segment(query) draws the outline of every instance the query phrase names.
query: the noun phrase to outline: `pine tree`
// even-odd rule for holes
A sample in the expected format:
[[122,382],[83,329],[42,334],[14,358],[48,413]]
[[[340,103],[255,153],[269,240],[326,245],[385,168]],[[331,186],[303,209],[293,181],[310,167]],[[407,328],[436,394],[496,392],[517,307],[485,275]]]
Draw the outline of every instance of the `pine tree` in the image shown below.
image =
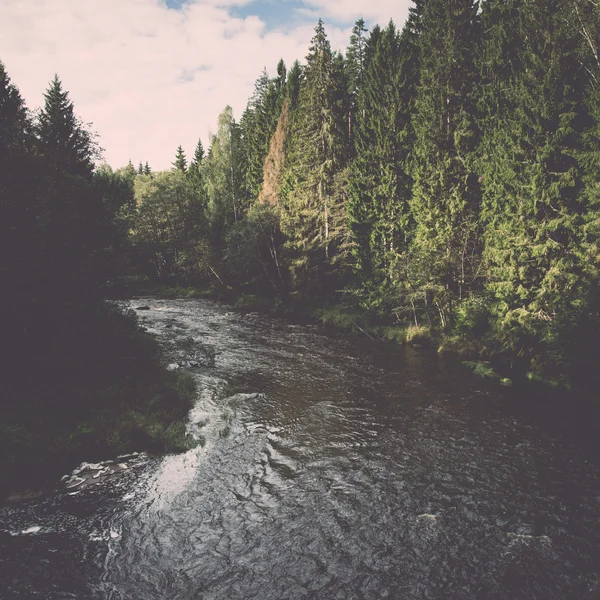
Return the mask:
[[73,104],[67,91],[63,91],[62,84],[56,75],[44,95],[45,103],[38,115],[36,127],[36,132],[42,151],[53,164],[55,169],[63,169],[68,172],[86,177],[91,180],[93,165],[93,159],[99,156],[99,150],[94,142],[92,134],[84,127],[81,121],[75,114]]
[[355,23],[350,40],[350,44],[346,52],[346,73],[348,84],[348,93],[350,105],[348,124],[348,133],[352,149],[353,131],[353,124],[357,110],[359,92],[363,85],[365,61],[366,43],[366,37],[367,29],[362,18]]
[[152,172],[147,161],[146,160],[143,171],[144,175],[150,175]]
[[288,74],[286,86],[287,88],[287,95],[290,99],[290,109],[295,111],[297,104],[303,75],[302,74],[302,69],[297,59],[293,64]]
[[194,156],[187,173],[187,177],[196,196],[195,206],[194,210],[206,213],[208,205],[208,200],[206,188],[205,173],[204,175],[206,158],[205,160],[204,149],[200,138],[195,149]]
[[410,113],[414,100],[415,88],[400,84],[415,76],[412,72],[417,68],[414,55],[396,32],[395,26],[391,23],[383,32],[377,26],[368,40],[362,87],[360,91],[358,105],[359,112],[355,132],[356,157],[352,164],[350,178],[350,199],[348,203],[349,222],[353,233],[355,267],[363,300],[369,305],[381,304],[389,296],[394,277],[394,267],[400,254],[406,251],[412,227],[408,206],[411,182],[406,172],[406,160],[413,141],[410,131]]
[[[26,107],[18,89],[12,84],[3,64],[0,60],[0,148],[5,151],[15,144],[24,144],[26,133],[30,127]],[[6,160],[7,156],[3,154],[1,159]]]
[[[34,310],[35,300],[31,289],[37,278],[39,243],[37,216],[39,205],[39,167],[32,152],[31,124],[25,104],[18,89],[11,81],[2,62],[0,62],[0,279],[7,283],[0,299],[0,320],[4,341],[11,345],[24,338],[28,313]],[[6,348],[5,358],[14,351]]]
[[194,187],[198,186],[201,179],[201,172],[202,166],[204,159],[204,149],[202,144],[201,139],[199,139],[195,149],[194,156],[190,164],[187,174],[188,178],[191,182]]
[[285,78],[286,74],[284,62],[280,61],[278,68],[278,77],[274,79],[269,78],[265,69],[255,84],[254,94],[250,100],[240,122],[242,141],[245,157],[246,171],[244,179],[245,194],[249,202],[254,202],[259,196],[263,181],[263,171],[264,161],[268,151],[270,140],[275,130],[283,101],[285,90]]
[[187,161],[181,144],[177,149],[176,157],[174,162],[172,163],[173,169],[179,171],[184,174],[187,172]]
[[345,167],[348,153],[347,116],[343,108],[346,104],[347,90],[342,71],[343,62],[336,61],[325,32],[323,22],[319,20],[308,56],[296,112],[293,118],[288,165],[286,200],[284,204],[284,231],[289,236],[290,248],[294,257],[293,266],[296,285],[312,284],[323,285],[327,262],[333,258],[344,234],[342,204],[345,199],[343,187],[336,175],[342,173]]
[[142,175],[144,174],[144,170],[142,162],[140,161],[138,166],[137,173],[138,175]]
[[411,209],[416,225],[415,237],[411,249],[414,260],[407,270],[407,283],[421,295],[423,308],[429,316],[429,305],[434,304],[442,328],[448,325],[455,304],[467,296],[476,287],[479,262],[479,233],[478,229],[479,191],[473,164],[478,137],[474,95],[478,80],[474,64],[480,32],[477,4],[474,0],[428,0],[425,4],[421,25],[420,77],[415,105],[414,126],[416,135],[411,171],[414,181]]
[[576,324],[588,293],[585,272],[588,258],[581,249],[585,207],[582,196],[583,185],[581,164],[582,128],[587,120],[584,99],[585,72],[578,68],[576,37],[563,14],[564,3],[557,0],[534,0],[520,4],[516,22],[521,43],[517,54],[519,68],[509,78],[502,91],[502,101],[506,106],[493,133],[492,141],[484,147],[484,191],[485,255],[488,279],[487,289],[493,299],[492,309],[493,339],[504,350],[520,353],[523,361],[543,372],[544,363],[555,369],[565,358],[565,339]]

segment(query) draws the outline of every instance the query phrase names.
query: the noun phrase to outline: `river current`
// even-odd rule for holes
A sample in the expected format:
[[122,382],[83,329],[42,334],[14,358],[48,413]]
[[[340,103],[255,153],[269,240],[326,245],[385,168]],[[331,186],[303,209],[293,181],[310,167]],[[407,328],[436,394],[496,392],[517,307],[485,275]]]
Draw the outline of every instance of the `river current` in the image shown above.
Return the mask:
[[0,505],[0,599],[155,600],[320,599],[594,600],[600,598],[600,471],[594,455],[575,437],[511,408],[513,390],[501,390],[471,376],[465,368],[427,352],[375,342],[359,334],[330,333],[315,325],[301,325],[254,314],[244,315],[211,301],[145,299],[150,309],[139,314],[143,325],[159,339],[170,367],[187,369],[198,383],[198,397],[187,427],[203,444],[183,455],[127,457],[118,473],[95,484],[67,489],[63,483],[42,498]]

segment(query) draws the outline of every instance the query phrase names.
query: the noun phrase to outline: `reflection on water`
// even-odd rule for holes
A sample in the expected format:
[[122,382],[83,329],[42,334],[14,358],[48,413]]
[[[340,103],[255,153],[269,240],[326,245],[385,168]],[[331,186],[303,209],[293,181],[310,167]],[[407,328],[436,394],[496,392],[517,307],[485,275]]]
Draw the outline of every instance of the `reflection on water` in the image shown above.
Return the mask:
[[326,334],[316,326],[295,325],[256,315],[242,316],[210,301],[153,301],[143,317],[146,327],[160,338],[170,365],[188,365],[198,383],[199,396],[187,429],[204,443],[186,454],[152,459],[72,496],[63,488],[47,498],[0,508],[0,598],[147,600],[156,599],[291,599],[403,598],[516,600],[591,599],[600,597],[600,477],[595,463],[564,435],[509,412],[499,390],[482,389],[482,384],[434,356],[379,344],[347,334]]

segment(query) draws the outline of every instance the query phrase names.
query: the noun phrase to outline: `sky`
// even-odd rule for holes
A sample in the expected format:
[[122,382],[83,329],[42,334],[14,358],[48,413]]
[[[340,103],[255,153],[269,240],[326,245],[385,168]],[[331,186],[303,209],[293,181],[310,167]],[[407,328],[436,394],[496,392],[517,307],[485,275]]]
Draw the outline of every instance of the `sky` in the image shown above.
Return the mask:
[[333,49],[346,50],[354,21],[362,17],[370,28],[375,24],[386,25],[392,18],[400,29],[408,15],[409,0],[0,0],[0,59],[31,110],[43,105],[43,95],[54,75],[58,75],[73,101],[77,115],[98,134],[105,161],[115,168],[146,160],[153,170],[170,169],[178,146],[182,145],[189,161],[199,138],[207,149],[210,134],[215,132],[218,114],[228,105],[232,106],[238,120],[264,67],[273,76],[280,57],[290,66],[296,58],[304,62],[317,20],[322,17]]

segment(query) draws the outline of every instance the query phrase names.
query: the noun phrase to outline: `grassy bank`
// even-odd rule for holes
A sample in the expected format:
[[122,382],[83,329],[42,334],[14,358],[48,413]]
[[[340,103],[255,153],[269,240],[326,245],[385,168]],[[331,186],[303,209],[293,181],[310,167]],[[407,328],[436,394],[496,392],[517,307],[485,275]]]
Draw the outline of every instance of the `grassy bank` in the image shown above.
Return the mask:
[[16,487],[55,481],[57,476],[81,460],[99,460],[130,451],[175,452],[188,449],[194,442],[185,435],[185,420],[195,395],[194,382],[187,374],[167,372],[161,365],[158,346],[152,337],[140,330],[132,313],[127,314],[113,305],[104,305],[84,314],[68,315],[77,322],[70,328],[55,332],[51,343],[31,353],[30,359],[24,364],[14,364],[7,382],[7,394],[0,407],[0,494]]

